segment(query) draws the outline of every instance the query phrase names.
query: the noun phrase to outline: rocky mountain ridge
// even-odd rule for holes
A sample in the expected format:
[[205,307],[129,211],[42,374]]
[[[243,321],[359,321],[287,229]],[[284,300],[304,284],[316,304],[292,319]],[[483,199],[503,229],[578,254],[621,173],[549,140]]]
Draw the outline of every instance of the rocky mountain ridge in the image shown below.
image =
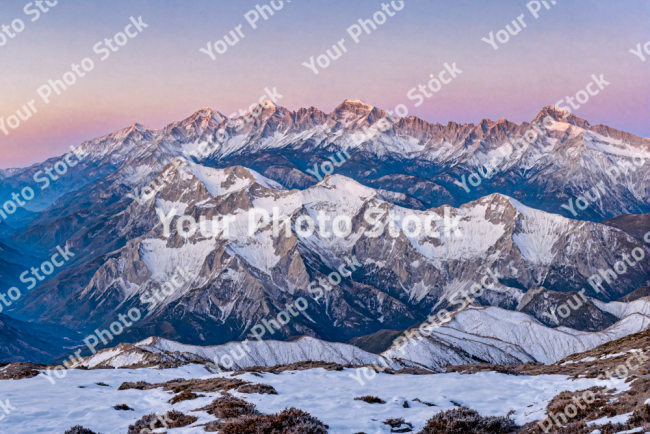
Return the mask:
[[[596,304],[614,301],[648,284],[649,264],[643,260],[597,291],[589,278],[621,261],[621,254],[635,250],[650,253],[644,241],[615,228],[589,221],[624,212],[645,210],[647,170],[638,163],[650,141],[588,122],[553,107],[544,108],[531,125],[485,120],[476,125],[433,125],[415,118],[399,119],[383,132],[377,130],[387,112],[355,101],[346,101],[328,115],[313,108],[293,112],[278,106],[265,107],[259,116],[230,119],[208,108],[158,131],[138,124],[83,144],[76,150],[83,160],[2,225],[0,233],[0,271],[4,285],[21,285],[16,278],[28,264],[40,264],[60,244],[75,252],[73,260],[6,309],[5,313],[23,321],[56,324],[84,334],[111,324],[117,315],[137,306],[144,318],[124,331],[118,340],[132,343],[154,335],[196,345],[211,345],[246,339],[254,325],[275,317],[300,296],[310,303],[305,313],[268,337],[286,339],[305,335],[338,343],[384,330],[406,330],[440,309],[455,310],[474,285],[482,281],[485,288],[472,304],[526,312],[549,327],[568,326],[597,332],[615,324],[617,316]],[[176,222],[183,214],[195,220],[233,218],[233,237],[205,236],[200,229],[190,238],[180,236]],[[581,215],[560,216],[560,190],[579,192],[598,183],[607,191]],[[288,220],[289,236],[274,237],[270,226],[248,233],[250,211],[258,207],[272,214],[275,206]],[[544,313],[584,289],[591,299],[580,313],[555,325]],[[28,184],[33,174],[58,160],[54,159],[27,169],[3,171],[2,194]],[[478,170],[489,162],[497,167],[494,176],[475,176],[483,183],[460,196],[452,178]],[[503,142],[516,141],[551,117],[555,124],[534,144],[504,154]],[[313,284],[324,281],[352,256],[361,265],[335,285]],[[299,221],[318,220],[318,213],[329,214],[330,221],[310,235],[300,235]],[[189,278],[167,298],[159,293],[179,269],[187,270]],[[351,232],[339,238],[321,234],[333,231],[331,217],[349,217]],[[616,184],[606,171],[625,160],[628,173]],[[550,291],[543,299],[524,300],[529,290],[542,287]],[[329,160],[337,172],[331,175],[314,170]],[[378,237],[366,236],[380,220],[386,226]],[[430,232],[411,232],[428,219]],[[171,216],[167,237],[160,215]],[[369,211],[378,221],[368,222]]]

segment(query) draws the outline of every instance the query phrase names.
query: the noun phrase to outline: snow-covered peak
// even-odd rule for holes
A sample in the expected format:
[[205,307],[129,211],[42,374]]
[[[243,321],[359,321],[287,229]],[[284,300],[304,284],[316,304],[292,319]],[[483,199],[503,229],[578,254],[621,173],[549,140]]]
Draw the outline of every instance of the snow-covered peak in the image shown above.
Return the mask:
[[216,169],[193,164],[186,167],[190,172],[203,183],[213,197],[222,196],[251,186],[256,183],[264,187],[275,190],[287,190],[279,184],[265,177],[251,169],[248,169],[241,166],[236,166],[223,169]]
[[326,175],[324,179],[316,185],[328,189],[336,189],[347,194],[363,197],[368,197],[375,194],[375,190],[369,187],[363,185],[351,178],[350,178],[343,175],[336,174],[332,175]]
[[208,107],[203,107],[191,115],[188,119],[206,118],[207,117],[212,118],[215,122],[220,123],[227,118],[221,113]]
[[554,105],[550,105],[543,108],[539,113],[537,117],[541,119],[542,118],[547,116],[551,116],[554,120],[558,121],[564,118],[570,114],[569,110],[562,109]]
[[362,105],[369,108],[374,108],[374,106],[368,104],[364,101],[359,99],[353,100],[347,99],[342,103],[344,104],[348,103],[349,104]]
[[533,121],[533,123],[544,125],[544,118],[551,117],[556,123],[565,123],[587,129],[592,127],[588,121],[575,115],[571,112],[565,109],[562,109],[553,105],[549,105],[541,110]]
[[149,132],[152,133],[157,131],[157,130],[149,128],[143,125],[138,123],[134,123],[134,124],[130,126],[117,131],[104,137],[111,137],[117,139],[122,139],[128,137],[132,133],[136,131],[140,133],[145,133]]
[[383,112],[383,110],[378,109],[359,100],[352,100],[346,99],[338,106],[334,110],[329,116],[332,117],[343,120],[351,120],[357,117],[363,119],[371,113],[375,111],[379,111]]
[[606,303],[592,298],[591,300],[598,308],[611,314],[620,319],[633,314],[641,314],[650,317],[650,297],[644,297],[628,302],[621,302],[617,301]]

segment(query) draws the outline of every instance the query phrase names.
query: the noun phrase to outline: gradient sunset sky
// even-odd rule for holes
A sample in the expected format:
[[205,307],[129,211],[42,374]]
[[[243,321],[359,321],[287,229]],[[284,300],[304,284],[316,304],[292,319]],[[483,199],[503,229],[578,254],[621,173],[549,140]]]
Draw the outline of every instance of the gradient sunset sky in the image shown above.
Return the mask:
[[[26,166],[66,152],[69,147],[138,122],[154,129],[185,118],[202,107],[210,107],[227,115],[259,100],[265,87],[276,88],[283,97],[277,104],[292,110],[313,106],[328,113],[345,99],[358,99],[390,111],[399,103],[407,105],[410,113],[432,123],[465,122],[504,118],[517,123],[533,119],[542,108],[585,88],[594,73],[612,83],[574,113],[594,124],[600,123],[644,137],[650,137],[650,54],[645,63],[628,51],[650,40],[650,1],[559,0],[547,11],[543,6],[538,19],[533,18],[524,1],[502,0],[406,0],[404,8],[370,35],[363,34],[356,45],[345,30],[361,18],[368,19],[381,8],[382,0],[292,0],[267,21],[260,19],[253,30],[243,15],[265,1],[219,1],[123,0],[99,1],[62,0],[32,23],[23,10],[28,0],[0,2],[0,25],[21,18],[26,28],[0,48],[0,115],[6,119],[34,98],[38,112],[6,136],[0,130],[0,168]],[[87,56],[95,62],[95,68],[46,105],[35,91],[49,79],[58,79]],[[406,96],[409,89],[428,82],[430,74],[438,74],[446,63],[456,63],[462,74],[417,108]],[[93,45],[122,31],[134,15],[150,26],[103,62],[93,50]],[[321,54],[344,37],[348,52],[317,75],[301,64]],[[221,38],[241,23],[245,38],[214,60],[198,50]],[[480,39],[504,28],[523,13],[527,27],[496,50]]]

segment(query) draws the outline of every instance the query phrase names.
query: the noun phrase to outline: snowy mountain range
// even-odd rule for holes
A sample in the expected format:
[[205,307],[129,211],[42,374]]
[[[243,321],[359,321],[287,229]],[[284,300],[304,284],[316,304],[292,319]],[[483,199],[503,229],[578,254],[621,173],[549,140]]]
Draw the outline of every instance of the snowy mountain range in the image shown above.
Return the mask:
[[[432,125],[414,117],[399,119],[382,133],[370,138],[365,133],[388,115],[385,111],[348,99],[328,115],[312,107],[294,112],[275,106],[265,107],[260,116],[231,119],[207,108],[157,131],[138,124],[80,145],[75,153],[84,159],[43,191],[34,182],[34,174],[54,165],[61,156],[27,168],[2,171],[0,202],[28,184],[37,191],[36,197],[0,225],[0,274],[4,291],[13,286],[21,287],[22,297],[2,312],[12,319],[1,323],[15,331],[0,338],[0,344],[18,353],[3,355],[2,361],[54,358],[83,345],[80,338],[115,321],[117,316],[137,306],[144,316],[107,346],[158,337],[197,347],[251,339],[251,327],[276,316],[301,297],[309,302],[305,311],[266,339],[299,340],[285,345],[301,348],[309,341],[332,346],[385,330],[405,331],[442,309],[454,310],[457,293],[467,292],[486,276],[500,276],[466,309],[424,341],[414,340],[406,356],[389,347],[386,354],[437,371],[446,365],[486,361],[496,363],[551,362],[647,327],[647,299],[615,302],[649,283],[650,261],[642,259],[597,292],[588,279],[611,267],[636,248],[650,256],[648,245],[636,232],[627,233],[606,218],[649,212],[650,176],[639,158],[650,158],[650,141],[600,125],[596,126],[554,107],[545,107],[531,124],[483,120],[477,125]],[[19,278],[22,272],[47,260],[57,246],[66,246],[76,255],[59,271],[28,291]],[[346,236],[301,235],[299,222],[319,214],[349,217],[353,229]],[[179,235],[177,221],[184,214],[196,220],[231,217],[230,236]],[[289,236],[273,236],[272,225],[248,233],[251,209],[274,209],[288,218]],[[71,340],[47,348],[24,341],[30,325],[63,327],[57,334]],[[498,151],[507,140],[517,141],[547,117],[555,119],[555,127],[509,155]],[[360,265],[316,299],[310,283],[325,280],[345,263],[345,258],[354,258]],[[551,321],[546,314],[582,290],[588,301],[565,320]],[[377,220],[395,220],[396,234],[387,229],[371,238],[366,213],[375,208]],[[170,295],[149,303],[180,268],[190,276]],[[411,235],[406,216],[430,221],[437,236]],[[596,189],[602,193],[577,214],[561,206]],[[495,172],[467,191],[460,183],[490,164]],[[345,150],[351,155],[329,176],[321,171],[323,162],[340,161]],[[367,364],[365,352],[359,348],[359,359],[347,356],[336,363]],[[160,216],[171,216],[168,237]],[[20,336],[25,345],[15,345],[10,336]],[[531,347],[527,342],[540,339],[547,344]],[[611,167],[619,167],[620,175],[613,179]],[[198,149],[210,151],[195,159]],[[352,143],[362,144],[352,153]]]
[[[200,149],[206,150],[200,162],[211,167],[228,167],[239,165],[255,170],[289,188],[302,188],[317,183],[313,165],[340,159],[334,155],[360,141],[361,146],[336,172],[373,187],[406,194],[418,200],[426,207],[448,204],[456,206],[498,192],[515,198],[527,205],[581,220],[599,221],[624,214],[636,214],[649,212],[647,168],[640,159],[649,159],[649,140],[602,125],[592,126],[586,121],[553,106],[545,107],[532,122],[518,125],[501,118],[496,122],[485,119],[478,124],[431,124],[415,117],[399,118],[383,133],[368,137],[368,132],[389,115],[386,111],[357,101],[346,100],[329,115],[313,107],[293,112],[270,103],[258,116],[249,115],[231,119],[209,108],[203,108],[185,120],[173,123],[158,131],[138,124],[81,144],[77,152],[86,155],[84,163],[53,183],[26,206],[26,210],[39,211],[71,192],[81,193],[89,190],[80,187],[100,184],[105,187],[104,198],[147,185],[173,157],[189,158]],[[28,168],[4,170],[0,200],[4,202],[14,188],[33,183],[33,174],[52,165],[61,158],[53,158]],[[576,214],[560,206],[570,199],[574,200],[603,181],[606,191],[596,202]],[[529,130],[542,124],[548,116],[556,121],[553,129],[543,129],[534,145],[520,141]],[[471,173],[486,172],[485,165],[491,161],[495,173],[475,187],[467,183]],[[512,153],[498,151],[504,143],[518,142]],[[620,168],[621,175],[612,179],[607,172],[612,166]],[[470,192],[461,186],[463,174]]]
[[[316,361],[351,366],[375,364],[393,369],[418,368],[435,372],[445,372],[445,366],[473,363],[488,363],[498,365],[511,365],[532,362],[551,364],[561,360],[572,354],[584,352],[606,343],[648,329],[650,317],[634,312],[634,307],[630,306],[632,312],[614,325],[600,332],[579,332],[566,327],[549,328],[527,315],[495,307],[471,308],[456,314],[451,322],[435,330],[428,336],[423,335],[395,343],[378,355],[347,344],[331,343],[308,337],[289,342],[271,340],[249,342],[245,345],[234,343],[215,346],[200,346],[186,345],[160,338],[149,338],[134,344],[121,344],[117,347],[103,350],[86,359],[81,365],[90,368],[134,368],[157,366],[167,363],[210,363],[220,370],[236,370],[254,367],[270,367]],[[619,304],[603,304],[605,309],[620,309]],[[647,309],[650,305],[650,299],[641,300]]]

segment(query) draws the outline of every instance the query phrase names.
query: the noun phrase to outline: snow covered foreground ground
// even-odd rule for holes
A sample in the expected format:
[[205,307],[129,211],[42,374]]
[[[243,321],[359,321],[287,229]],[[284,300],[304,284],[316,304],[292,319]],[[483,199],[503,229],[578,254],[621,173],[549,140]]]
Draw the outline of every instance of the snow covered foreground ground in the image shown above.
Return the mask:
[[[563,375],[515,376],[492,372],[467,375],[452,373],[429,375],[392,375],[380,373],[363,386],[350,377],[355,370],[329,371],[320,368],[303,371],[287,371],[280,374],[263,373],[261,378],[248,373],[236,377],[247,381],[272,385],[279,395],[233,394],[255,404],[262,413],[274,413],[293,406],[308,412],[329,426],[329,433],[389,433],[391,428],[381,422],[390,417],[402,417],[413,424],[416,432],[424,426],[426,420],[438,412],[454,408],[452,401],[474,409],[483,415],[505,415],[514,409],[513,419],[519,424],[544,418],[544,410],[549,400],[563,390],[573,391],[587,388],[602,382],[594,379],[571,380]],[[201,412],[189,412],[208,404],[221,393],[207,393],[205,397],[172,405],[166,402],[174,395],[160,388],[151,390],[116,390],[124,382],[144,381],[158,383],[177,378],[209,378],[232,375],[228,372],[209,376],[202,365],[187,365],[179,368],[162,370],[148,368],[138,369],[71,370],[53,385],[42,377],[0,381],[0,399],[16,407],[0,423],[0,434],[63,433],[74,425],[80,424],[98,433],[126,434],[128,426],[144,415],[154,412],[163,413],[173,408],[200,417],[192,426],[167,430],[169,434],[184,433],[205,433],[203,427],[197,426],[214,420],[214,416]],[[369,404],[352,398],[370,394],[382,398],[387,404]],[[625,391],[629,386],[623,380],[614,380],[610,385]],[[136,411],[119,411],[112,408],[118,404],[126,404]],[[437,405],[433,408],[412,400],[416,398]],[[107,383],[109,387],[95,385],[100,382]],[[411,408],[402,407],[406,400]]]

